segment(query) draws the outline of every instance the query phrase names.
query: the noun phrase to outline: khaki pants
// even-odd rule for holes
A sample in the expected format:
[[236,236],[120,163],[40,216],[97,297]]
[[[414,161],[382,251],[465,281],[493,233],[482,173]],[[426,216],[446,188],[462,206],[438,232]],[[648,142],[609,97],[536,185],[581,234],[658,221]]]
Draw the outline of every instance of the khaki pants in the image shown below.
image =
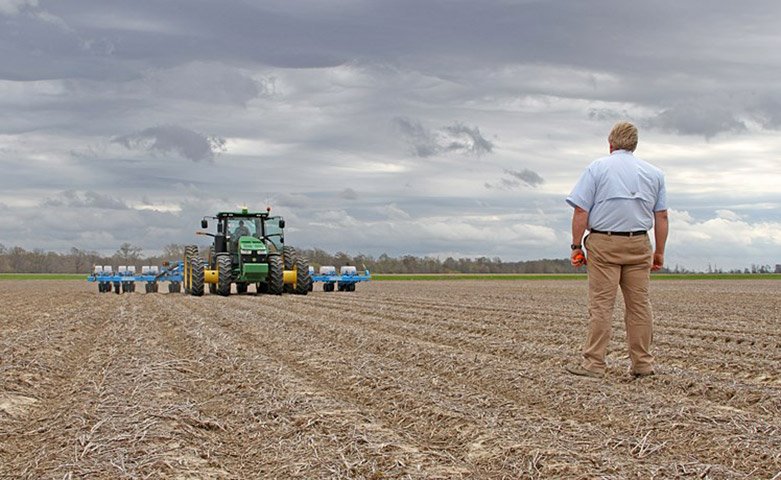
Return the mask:
[[632,373],[646,373],[652,371],[654,358],[650,351],[652,340],[652,315],[649,296],[650,270],[652,263],[652,251],[648,234],[630,237],[601,234],[591,234],[586,239],[588,258],[587,266],[589,286],[589,330],[583,353],[584,361],[582,365],[586,370],[603,373],[606,367],[605,358],[612,331],[612,319],[617,289],[621,288],[626,308],[625,319],[627,340]]

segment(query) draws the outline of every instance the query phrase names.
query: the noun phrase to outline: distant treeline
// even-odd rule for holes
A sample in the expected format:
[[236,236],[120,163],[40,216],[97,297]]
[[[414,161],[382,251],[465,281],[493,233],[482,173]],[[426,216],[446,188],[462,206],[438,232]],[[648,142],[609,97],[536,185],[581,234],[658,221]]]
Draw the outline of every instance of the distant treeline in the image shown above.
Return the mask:
[[[546,273],[551,274],[581,272],[585,269],[574,269],[567,258],[506,262],[497,257],[458,258],[420,257],[409,255],[391,257],[385,254],[376,257],[360,254],[353,256],[343,252],[332,254],[319,249],[301,250],[315,269],[328,264],[338,267],[350,265],[379,274],[440,274],[453,273],[476,274],[523,274]],[[184,245],[170,244],[165,247],[161,256],[144,256],[141,248],[125,242],[113,255],[107,256],[73,247],[66,253],[49,252],[39,249],[29,251],[19,247],[8,248],[0,243],[0,273],[89,273],[95,265],[134,265],[138,267],[145,265],[160,265],[166,261],[181,260]],[[778,264],[774,270],[768,265],[753,265],[749,268],[724,271],[709,267],[707,273],[768,273],[781,270]],[[699,273],[675,266],[662,272],[679,273]],[[201,254],[205,257],[207,253],[204,249]]]
[[[477,258],[452,258],[418,257],[410,255],[399,257],[393,257],[383,254],[376,258],[371,256],[359,254],[354,256],[341,252],[334,254],[318,249],[300,251],[316,269],[324,265],[332,265],[338,267],[351,265],[361,269],[367,268],[374,273],[399,273],[403,274],[418,273],[570,273],[575,271],[569,264],[569,259],[549,259],[519,262],[504,262],[498,258],[481,257]],[[138,267],[145,265],[160,265],[165,261],[174,261],[182,258],[183,246],[176,244],[166,246],[161,256],[145,256],[140,247],[125,243],[111,256],[100,255],[96,252],[73,247],[66,253],[51,252],[38,249],[29,251],[19,247],[8,248],[0,244],[0,273],[89,273],[95,265],[134,265]],[[206,258],[207,252],[202,250],[202,255]]]
[[376,258],[371,256],[361,255],[351,256],[343,252],[332,254],[315,248],[314,250],[303,250],[303,254],[307,256],[312,266],[332,265],[338,267],[348,265],[356,266],[360,270],[366,268],[374,273],[425,274],[429,273],[502,274],[537,273],[573,273],[577,271],[570,265],[569,259],[548,259],[513,262],[504,262],[499,258],[495,257],[459,258],[420,257],[409,255],[398,257],[393,257],[383,254]]

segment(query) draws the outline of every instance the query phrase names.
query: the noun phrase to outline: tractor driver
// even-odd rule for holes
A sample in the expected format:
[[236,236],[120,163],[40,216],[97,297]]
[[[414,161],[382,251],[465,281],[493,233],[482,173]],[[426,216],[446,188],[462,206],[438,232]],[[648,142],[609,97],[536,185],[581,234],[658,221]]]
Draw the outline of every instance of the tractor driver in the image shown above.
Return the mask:
[[250,236],[251,234],[249,228],[245,225],[243,220],[239,220],[239,223],[233,234],[234,237],[237,241],[240,237],[245,236]]

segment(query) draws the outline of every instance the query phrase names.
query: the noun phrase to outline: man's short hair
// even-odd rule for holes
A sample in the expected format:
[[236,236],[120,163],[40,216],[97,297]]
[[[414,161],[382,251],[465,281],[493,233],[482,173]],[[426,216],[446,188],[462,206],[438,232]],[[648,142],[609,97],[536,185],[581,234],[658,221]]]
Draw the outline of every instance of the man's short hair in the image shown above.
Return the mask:
[[636,127],[632,124],[628,122],[618,122],[613,127],[608,138],[610,144],[614,150],[626,150],[634,152],[637,146],[638,140],[638,132]]

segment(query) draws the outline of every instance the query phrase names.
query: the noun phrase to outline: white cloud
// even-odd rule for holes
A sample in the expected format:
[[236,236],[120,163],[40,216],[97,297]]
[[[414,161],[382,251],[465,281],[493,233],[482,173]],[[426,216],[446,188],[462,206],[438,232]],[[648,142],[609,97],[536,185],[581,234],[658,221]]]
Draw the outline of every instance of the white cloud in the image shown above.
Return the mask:
[[771,221],[749,222],[740,219],[738,215],[728,210],[718,210],[713,218],[697,221],[687,212],[670,210],[670,234],[666,253],[668,268],[678,264],[692,268],[704,269],[709,263],[725,269],[743,268],[753,263],[760,264],[781,262],[778,252],[781,252],[781,221]]

